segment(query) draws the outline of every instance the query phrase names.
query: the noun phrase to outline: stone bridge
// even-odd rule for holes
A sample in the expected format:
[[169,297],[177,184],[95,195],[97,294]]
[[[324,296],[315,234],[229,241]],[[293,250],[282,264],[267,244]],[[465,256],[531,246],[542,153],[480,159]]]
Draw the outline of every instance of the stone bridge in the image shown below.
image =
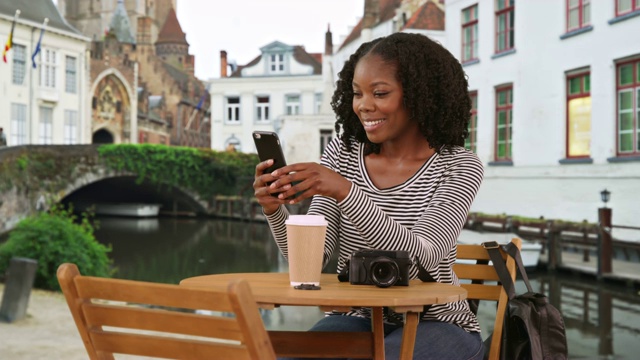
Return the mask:
[[215,206],[213,199],[203,199],[192,191],[176,186],[152,184],[148,182],[136,183],[139,174],[109,169],[100,158],[97,148],[101,145],[27,145],[21,146],[0,148],[0,235],[10,230],[22,219],[38,211],[47,210],[51,205],[59,203],[66,204],[73,203],[75,210],[96,202],[144,202],[161,203],[163,211],[204,215],[212,214]]

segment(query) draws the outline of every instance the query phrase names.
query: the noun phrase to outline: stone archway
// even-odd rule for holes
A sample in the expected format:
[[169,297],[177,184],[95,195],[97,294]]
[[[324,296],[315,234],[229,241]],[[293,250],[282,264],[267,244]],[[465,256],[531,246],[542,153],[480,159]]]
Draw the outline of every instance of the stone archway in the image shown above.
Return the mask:
[[92,130],[95,139],[96,135],[102,134],[98,140],[103,141],[107,141],[106,133],[110,134],[112,143],[126,143],[131,141],[132,137],[131,134],[136,132],[134,101],[131,87],[121,73],[114,69],[108,69],[97,77],[92,87],[92,99],[91,106]]
[[93,133],[92,138],[92,143],[95,144],[110,144],[114,143],[114,138],[112,134],[107,130],[103,128]]

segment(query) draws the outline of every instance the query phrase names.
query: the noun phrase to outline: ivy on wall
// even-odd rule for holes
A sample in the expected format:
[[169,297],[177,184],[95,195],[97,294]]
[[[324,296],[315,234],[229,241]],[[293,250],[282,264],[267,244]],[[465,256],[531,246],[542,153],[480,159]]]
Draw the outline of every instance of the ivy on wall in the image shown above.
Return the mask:
[[141,183],[145,180],[158,185],[172,185],[192,190],[204,198],[208,198],[216,194],[226,195],[237,194],[253,176],[256,165],[259,161],[257,155],[233,152],[219,152],[208,149],[159,145],[155,144],[111,144],[99,146],[98,150],[99,156],[105,166],[113,170],[130,172],[138,175],[137,182]]

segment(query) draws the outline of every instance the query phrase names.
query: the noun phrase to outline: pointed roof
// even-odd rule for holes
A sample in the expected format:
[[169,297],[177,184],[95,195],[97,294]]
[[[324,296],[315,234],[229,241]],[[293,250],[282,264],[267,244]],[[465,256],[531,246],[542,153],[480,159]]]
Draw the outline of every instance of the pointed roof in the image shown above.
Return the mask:
[[34,22],[41,25],[45,17],[49,19],[47,27],[53,28],[77,35],[81,35],[83,34],[69,24],[60,13],[57,7],[52,0],[0,0],[0,14],[13,18],[17,9],[22,10],[18,21],[23,20]]
[[437,4],[431,1],[428,1],[420,7],[407,22],[403,28],[404,29],[438,30],[445,30],[445,14],[442,8]]
[[[378,22],[373,25],[374,27],[391,19],[395,16],[395,12],[397,8],[402,4],[402,0],[379,0]],[[362,29],[362,25],[363,19],[361,18],[356,26],[352,30],[339,47],[339,50],[343,48],[347,45],[360,37]]]
[[109,32],[115,35],[119,42],[124,43],[136,44],[135,38],[132,31],[127,13],[124,4],[124,0],[118,0],[118,2],[112,18],[111,23],[109,27]]
[[183,44],[189,45],[186,39],[186,35],[183,31],[177,18],[176,14],[175,9],[171,8],[168,14],[164,24],[159,34],[157,39],[156,44],[168,43],[172,43]]

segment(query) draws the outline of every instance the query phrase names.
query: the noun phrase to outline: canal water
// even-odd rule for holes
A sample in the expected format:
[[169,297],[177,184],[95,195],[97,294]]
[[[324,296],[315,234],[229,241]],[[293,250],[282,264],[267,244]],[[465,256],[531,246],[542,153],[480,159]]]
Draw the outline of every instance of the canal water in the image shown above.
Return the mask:
[[[225,220],[160,218],[156,219],[129,219],[98,217],[99,227],[95,237],[101,242],[112,246],[111,256],[118,271],[114,277],[176,284],[183,278],[207,274],[238,272],[287,272],[287,265],[272,239],[268,226],[260,222],[251,223]],[[600,283],[589,277],[580,277],[564,274],[548,274],[544,269],[529,273],[534,290],[546,294],[552,304],[561,310],[565,319],[570,359],[636,359],[640,353],[640,294],[635,290],[626,287]],[[323,315],[316,307],[282,307],[274,310],[261,312],[267,329],[290,330],[306,330]],[[479,315],[484,337],[488,336],[493,323],[494,305],[488,302],[480,306]],[[524,284],[519,281],[516,285],[519,294],[525,291]],[[326,271],[335,273],[335,261]]]

